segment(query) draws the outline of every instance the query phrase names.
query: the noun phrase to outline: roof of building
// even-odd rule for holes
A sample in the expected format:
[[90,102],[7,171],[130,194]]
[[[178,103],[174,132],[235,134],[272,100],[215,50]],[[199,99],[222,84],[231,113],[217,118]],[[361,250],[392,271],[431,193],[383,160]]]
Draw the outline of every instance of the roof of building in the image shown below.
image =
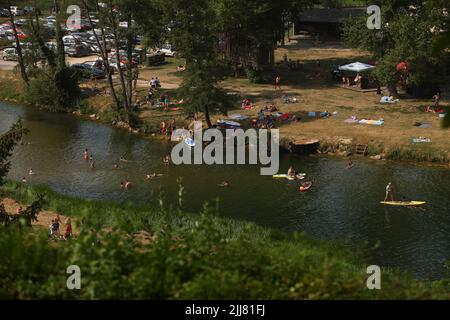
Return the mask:
[[299,18],[299,22],[311,22],[334,23],[343,23],[347,18],[352,17],[358,17],[364,15],[366,12],[366,7],[349,7],[347,8],[327,8],[329,9],[321,8],[317,8],[309,9],[305,11],[301,14]]

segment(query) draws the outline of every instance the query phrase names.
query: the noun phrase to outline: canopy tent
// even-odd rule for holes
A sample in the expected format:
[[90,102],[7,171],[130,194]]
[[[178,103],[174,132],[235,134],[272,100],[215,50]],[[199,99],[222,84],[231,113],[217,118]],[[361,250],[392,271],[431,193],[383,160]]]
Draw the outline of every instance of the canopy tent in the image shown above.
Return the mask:
[[342,66],[339,67],[339,70],[348,71],[358,72],[362,72],[374,69],[375,67],[372,65],[367,64],[359,62],[354,62],[356,63],[353,63]]

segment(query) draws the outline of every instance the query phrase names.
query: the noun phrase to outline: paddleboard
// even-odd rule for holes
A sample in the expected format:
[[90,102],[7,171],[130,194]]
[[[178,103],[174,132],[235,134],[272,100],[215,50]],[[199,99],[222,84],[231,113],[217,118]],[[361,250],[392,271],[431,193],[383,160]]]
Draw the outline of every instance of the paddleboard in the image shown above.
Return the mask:
[[[295,180],[291,177],[290,177],[286,174],[276,174],[278,175],[273,175],[273,178],[278,179],[282,179]],[[304,179],[306,175],[306,173],[299,173],[301,174],[297,174],[296,177],[298,179]]]
[[427,202],[421,201],[390,201],[386,202],[382,201],[381,204],[397,206],[418,206],[423,205]]

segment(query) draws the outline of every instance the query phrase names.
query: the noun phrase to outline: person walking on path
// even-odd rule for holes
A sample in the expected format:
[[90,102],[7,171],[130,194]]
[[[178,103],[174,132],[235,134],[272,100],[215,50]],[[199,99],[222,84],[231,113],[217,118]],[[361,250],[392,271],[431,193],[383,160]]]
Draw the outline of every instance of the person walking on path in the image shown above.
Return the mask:
[[277,88],[281,90],[281,77],[279,76],[277,76],[275,80],[275,87],[274,87],[276,91]]

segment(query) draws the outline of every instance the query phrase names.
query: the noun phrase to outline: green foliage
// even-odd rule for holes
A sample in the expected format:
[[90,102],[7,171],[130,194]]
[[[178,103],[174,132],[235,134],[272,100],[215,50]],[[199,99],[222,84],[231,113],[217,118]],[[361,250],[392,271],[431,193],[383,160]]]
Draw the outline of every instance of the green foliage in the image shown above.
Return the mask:
[[7,174],[10,167],[10,163],[8,159],[12,154],[13,150],[17,144],[27,132],[27,131],[23,126],[22,120],[20,120],[14,124],[11,129],[4,134],[0,136],[0,185],[4,183],[3,179]]
[[446,108],[445,109],[445,116],[441,121],[441,127],[445,129],[450,127],[450,108],[448,107]]
[[41,197],[39,197],[38,200],[34,201],[31,205],[21,212],[17,214],[13,214],[6,212],[5,208],[4,208],[3,204],[0,204],[0,225],[7,227],[15,226],[20,228],[23,227],[28,227],[28,228],[32,227],[32,223],[38,221],[37,218],[41,210],[43,205],[45,204],[45,200]]
[[29,87],[25,94],[25,98],[28,103],[53,112],[68,111],[72,110],[76,105],[81,95],[81,92],[78,84],[79,78],[79,74],[72,68],[55,69],[51,67],[44,69],[34,78],[30,82]]
[[378,61],[377,66],[374,73],[383,84],[391,85],[400,79],[401,74],[395,69],[398,62],[407,61],[409,70],[408,85],[418,87],[426,85],[431,88],[440,82],[448,69],[445,54],[441,51],[433,50],[433,45],[437,40],[439,34],[436,30],[448,30],[448,19],[444,16],[443,3],[438,0],[428,1],[417,0],[413,7],[408,1],[388,0],[383,0],[373,3],[380,5],[382,10],[382,30],[369,30],[366,26],[366,16],[358,19],[351,19],[344,24],[343,31],[343,37],[348,45],[370,51]]
[[250,67],[247,67],[246,69],[246,73],[248,80],[252,83],[261,83],[262,81],[262,75],[261,71]]
[[[122,205],[69,198],[56,194],[45,188],[8,183],[2,190],[5,195],[19,200],[32,199],[38,194],[44,194],[49,201],[45,207],[72,216],[80,235],[75,239],[50,245],[43,231],[21,232],[15,229],[0,229],[0,298],[17,299],[260,299],[449,299],[448,280],[430,283],[421,282],[406,274],[391,270],[383,270],[383,289],[370,291],[365,284],[367,275],[360,254],[337,245],[314,241],[301,234],[289,234],[259,227],[254,224],[221,218],[207,206],[200,214],[192,215],[163,207],[139,207],[129,204]],[[66,290],[67,267],[73,264],[80,266],[82,275],[82,290]]]

